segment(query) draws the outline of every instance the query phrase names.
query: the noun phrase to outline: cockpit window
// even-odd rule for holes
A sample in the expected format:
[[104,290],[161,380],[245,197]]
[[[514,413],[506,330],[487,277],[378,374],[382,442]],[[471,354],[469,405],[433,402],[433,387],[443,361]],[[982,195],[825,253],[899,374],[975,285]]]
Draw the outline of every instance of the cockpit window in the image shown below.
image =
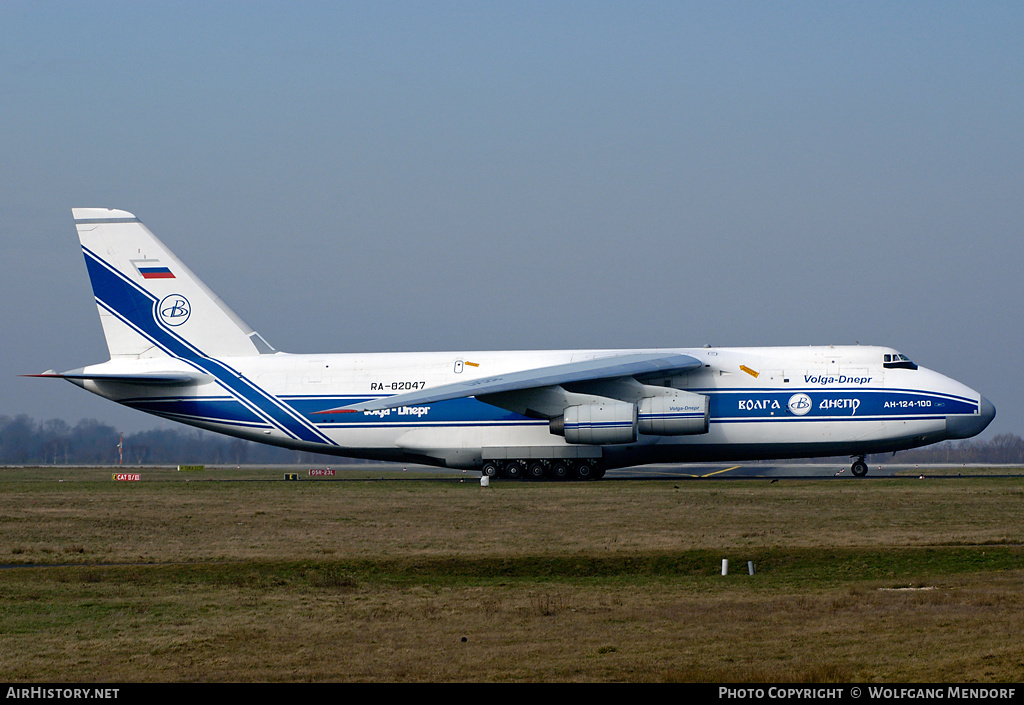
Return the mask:
[[889,369],[899,368],[915,370],[919,367],[903,354],[895,353],[893,354],[884,354],[883,363],[883,367]]

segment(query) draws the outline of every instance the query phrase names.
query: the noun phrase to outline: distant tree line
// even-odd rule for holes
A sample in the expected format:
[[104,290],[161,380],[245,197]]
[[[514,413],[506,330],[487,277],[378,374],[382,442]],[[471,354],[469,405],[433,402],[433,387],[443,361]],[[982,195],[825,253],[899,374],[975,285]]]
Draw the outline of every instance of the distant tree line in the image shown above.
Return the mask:
[[[1024,439],[1015,434],[999,434],[986,441],[973,440],[947,441],[923,447],[891,453],[872,454],[865,457],[870,463],[879,464],[947,464],[952,465],[975,464],[1007,464],[1024,465]],[[825,457],[788,460],[787,463],[810,464],[826,462],[849,465],[851,456],[831,456]],[[774,461],[760,461],[769,463]]]
[[[0,416],[0,465],[46,465],[117,464],[122,453],[125,465],[172,464],[206,464],[217,465],[236,464],[326,464],[340,462],[337,457],[314,454],[236,439],[188,427],[142,431],[125,435],[120,450],[121,436],[115,428],[92,419],[85,419],[72,426],[59,419],[38,422],[25,415],[14,417]],[[986,441],[949,441],[899,453],[871,456],[871,462],[926,463],[962,464],[968,463],[1024,464],[1024,439],[1014,434],[999,434]]]
[[1015,434],[1004,433],[995,436],[988,440],[982,441],[971,440],[947,441],[934,445],[900,452],[893,456],[873,456],[872,460],[906,463],[976,464],[980,463],[1003,464],[1024,464],[1024,439]]
[[236,464],[326,464],[339,462],[338,457],[319,455],[246,441],[187,427],[142,431],[121,435],[115,428],[92,419],[81,420],[73,426],[59,419],[38,422],[24,414],[16,417],[0,416],[0,465],[76,465],[87,464],[108,465],[117,464],[122,456],[124,465],[172,464]]

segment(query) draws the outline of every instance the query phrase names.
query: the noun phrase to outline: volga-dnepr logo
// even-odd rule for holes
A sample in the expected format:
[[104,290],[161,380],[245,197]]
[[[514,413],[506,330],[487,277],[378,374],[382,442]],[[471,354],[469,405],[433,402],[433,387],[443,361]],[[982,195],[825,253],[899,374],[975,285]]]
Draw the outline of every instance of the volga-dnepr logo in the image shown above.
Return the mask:
[[787,405],[787,409],[793,414],[799,416],[806,415],[811,410],[812,402],[808,394],[799,393],[791,396]]
[[191,311],[189,302],[184,296],[176,294],[172,294],[165,297],[159,302],[157,311],[160,319],[166,324],[170,326],[179,326],[183,324],[188,320]]

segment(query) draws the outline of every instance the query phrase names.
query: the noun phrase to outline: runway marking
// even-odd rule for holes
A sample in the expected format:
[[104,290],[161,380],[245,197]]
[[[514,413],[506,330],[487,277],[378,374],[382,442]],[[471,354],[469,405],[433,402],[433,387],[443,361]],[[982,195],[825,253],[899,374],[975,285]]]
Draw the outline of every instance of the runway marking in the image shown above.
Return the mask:
[[742,466],[737,465],[732,467],[702,475],[699,477],[705,478],[722,473],[737,469]]

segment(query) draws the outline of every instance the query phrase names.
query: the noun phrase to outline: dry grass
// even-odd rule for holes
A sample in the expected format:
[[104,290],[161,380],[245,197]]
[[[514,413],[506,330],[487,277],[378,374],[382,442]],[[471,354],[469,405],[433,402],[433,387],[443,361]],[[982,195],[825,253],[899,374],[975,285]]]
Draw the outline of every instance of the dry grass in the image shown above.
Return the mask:
[[1017,480],[942,480],[739,482],[686,481],[575,483],[497,483],[484,491],[476,482],[213,482],[209,478],[231,476],[225,471],[185,483],[178,473],[163,471],[169,481],[160,483],[158,473],[143,471],[144,483],[113,483],[107,470],[95,481],[75,481],[74,471],[46,469],[40,482],[5,482],[0,470],[0,562],[124,562],[322,558],[427,555],[515,555],[665,551],[730,548],[972,545],[1024,543],[1024,486]]
[[[166,482],[114,483],[64,471],[63,483],[49,469],[27,478],[0,475],[0,563],[70,564],[54,568],[19,568],[0,572],[0,679],[11,681],[716,681],[830,682],[839,681],[1020,681],[1024,676],[1024,612],[1019,597],[1024,579],[1024,483],[1018,480],[822,482],[619,482],[556,484],[498,483],[484,491],[475,481],[283,483],[184,481],[168,472]],[[758,575],[718,575],[722,557],[758,563]],[[888,590],[897,587],[929,587],[933,590]]]

